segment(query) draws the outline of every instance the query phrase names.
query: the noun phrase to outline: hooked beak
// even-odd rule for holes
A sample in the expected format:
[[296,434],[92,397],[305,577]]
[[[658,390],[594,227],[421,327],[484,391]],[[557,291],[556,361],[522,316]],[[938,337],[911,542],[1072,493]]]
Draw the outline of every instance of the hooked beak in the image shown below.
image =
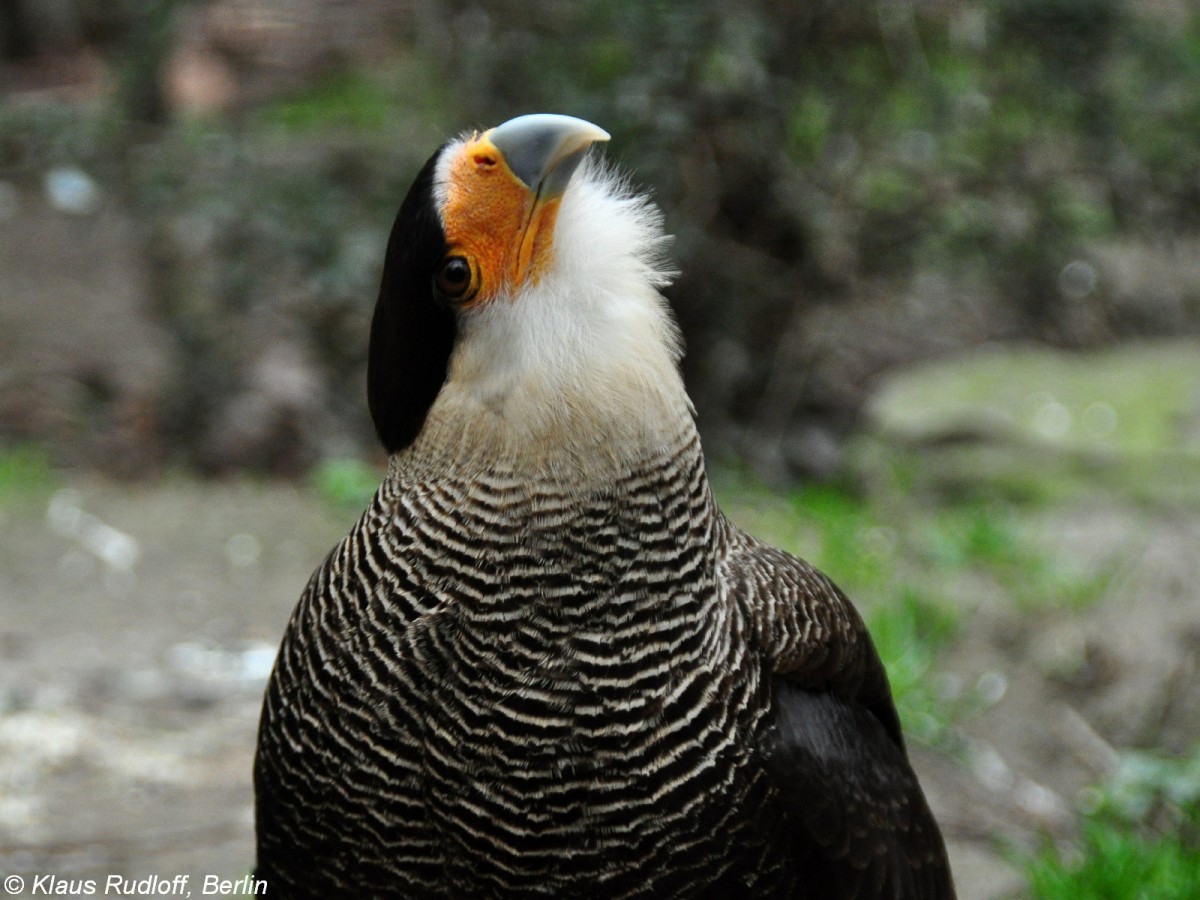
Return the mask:
[[562,115],[536,114],[518,117],[465,141],[450,162],[443,219],[450,254],[466,258],[478,283],[471,292],[471,304],[486,302],[506,289],[513,289],[540,276],[553,258],[553,234],[560,200],[592,143],[609,140],[608,132],[582,119]]
[[575,171],[591,144],[610,140],[610,135],[596,125],[575,117],[551,114],[531,114],[515,118],[485,133],[481,140],[489,140],[502,156],[513,174],[542,201],[561,196]]

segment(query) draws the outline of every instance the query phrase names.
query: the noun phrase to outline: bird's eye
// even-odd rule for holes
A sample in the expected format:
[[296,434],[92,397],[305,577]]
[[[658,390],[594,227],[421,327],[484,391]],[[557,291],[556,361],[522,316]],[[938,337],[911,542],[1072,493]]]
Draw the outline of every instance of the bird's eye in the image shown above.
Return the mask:
[[448,300],[459,301],[469,299],[469,295],[473,293],[473,272],[469,261],[464,256],[451,256],[443,260],[436,272],[434,280],[436,288],[443,297]]

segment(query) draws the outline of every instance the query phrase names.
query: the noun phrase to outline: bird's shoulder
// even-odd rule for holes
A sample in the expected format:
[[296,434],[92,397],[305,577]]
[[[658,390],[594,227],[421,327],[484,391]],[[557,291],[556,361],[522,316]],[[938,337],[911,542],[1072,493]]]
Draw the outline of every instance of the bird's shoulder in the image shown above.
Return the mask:
[[750,637],[771,673],[803,689],[828,692],[867,705],[899,740],[899,732],[884,670],[861,616],[850,600],[831,579],[808,562],[759,540],[723,519],[723,548],[718,565],[717,578],[728,599],[737,606],[748,625]]
[[844,592],[809,562],[763,543],[726,522],[725,550],[717,573],[729,599],[740,607],[771,687],[773,727],[763,753],[764,765],[783,805],[784,819],[794,838],[795,854],[817,896],[869,898],[885,897],[950,900],[954,895],[944,843],[909,761],[886,673],[861,617]]

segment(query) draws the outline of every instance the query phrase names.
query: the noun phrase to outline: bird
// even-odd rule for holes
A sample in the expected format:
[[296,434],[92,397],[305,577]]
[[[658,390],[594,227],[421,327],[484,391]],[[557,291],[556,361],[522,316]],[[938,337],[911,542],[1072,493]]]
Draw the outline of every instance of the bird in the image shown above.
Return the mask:
[[263,701],[255,762],[256,876],[275,897],[873,898],[939,900],[955,896],[944,840],[910,762],[884,667],[857,610],[833,582],[806,561],[760,542],[725,518],[710,488],[694,410],[680,375],[681,336],[662,292],[673,277],[661,211],[618,168],[590,149],[610,136],[592,122],[558,114],[529,114],[448,140],[423,165],[399,208],[388,240],[367,349],[367,405],[389,461],[385,477],[362,517],[313,574],[286,628]]

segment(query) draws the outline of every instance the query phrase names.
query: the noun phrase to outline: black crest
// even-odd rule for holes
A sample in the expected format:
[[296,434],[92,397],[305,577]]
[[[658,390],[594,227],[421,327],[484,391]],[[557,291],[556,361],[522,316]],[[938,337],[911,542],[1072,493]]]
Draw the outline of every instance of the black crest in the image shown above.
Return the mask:
[[434,270],[447,251],[446,240],[433,193],[434,169],[444,146],[422,167],[399,210],[389,237],[379,296],[373,316],[369,348],[367,384],[368,404],[379,437],[389,454],[400,450],[414,442],[445,379],[456,334],[455,313],[436,298],[432,279]]

